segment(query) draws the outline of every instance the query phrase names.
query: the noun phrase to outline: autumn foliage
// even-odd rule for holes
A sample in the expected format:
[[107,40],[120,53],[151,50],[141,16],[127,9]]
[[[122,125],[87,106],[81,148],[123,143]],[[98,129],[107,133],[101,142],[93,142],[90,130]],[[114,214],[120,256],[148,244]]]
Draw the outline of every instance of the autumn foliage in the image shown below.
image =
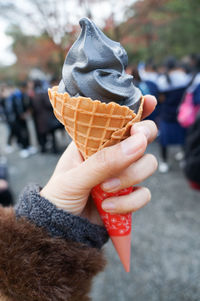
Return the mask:
[[[200,46],[199,32],[200,24],[200,2],[196,0],[138,0],[128,7],[124,17],[124,21],[119,24],[116,20],[113,12],[105,21],[103,31],[112,39],[120,42],[124,46],[128,53],[130,64],[134,64],[141,60],[146,60],[152,57],[156,62],[161,62],[165,56],[173,54],[179,58],[187,54],[199,52]],[[20,27],[16,27],[8,33],[13,39],[13,43],[12,48],[17,58],[17,63],[0,74],[0,80],[9,71],[9,76],[13,74],[19,78],[25,78],[29,73],[32,68],[39,68],[46,73],[56,75],[60,75],[61,70],[64,59],[67,52],[76,38],[80,31],[80,26],[71,24],[66,20],[66,24],[59,28],[59,22],[55,22],[55,28],[44,28],[40,35],[25,35],[23,31]],[[59,20],[59,16],[54,12],[53,16]],[[53,13],[49,10],[49,19]],[[60,39],[56,38],[58,31]],[[55,32],[55,38],[50,34]],[[91,12],[87,13],[92,17]],[[94,2],[91,0],[90,5]]]

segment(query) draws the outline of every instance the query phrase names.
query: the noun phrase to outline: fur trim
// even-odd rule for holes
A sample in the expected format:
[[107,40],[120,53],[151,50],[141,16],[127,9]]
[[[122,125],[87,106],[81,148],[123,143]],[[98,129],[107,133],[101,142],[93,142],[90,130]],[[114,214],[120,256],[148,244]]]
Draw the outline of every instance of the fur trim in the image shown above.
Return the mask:
[[72,242],[49,236],[44,229],[35,226],[24,218],[16,219],[12,208],[4,208],[0,207],[0,295],[10,298],[7,300],[18,301],[79,301],[77,300],[87,301],[91,299],[87,296],[91,286],[91,280],[97,273],[103,269],[105,261],[100,251],[77,242]]

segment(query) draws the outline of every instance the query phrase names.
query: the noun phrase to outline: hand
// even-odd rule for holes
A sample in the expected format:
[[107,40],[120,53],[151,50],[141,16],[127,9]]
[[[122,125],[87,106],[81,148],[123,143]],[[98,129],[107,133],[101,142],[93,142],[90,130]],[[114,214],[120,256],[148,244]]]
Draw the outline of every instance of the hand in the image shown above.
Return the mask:
[[[54,172],[51,178],[44,188],[40,192],[41,196],[46,198],[60,208],[74,214],[86,217],[93,223],[101,224],[100,218],[93,202],[89,196],[92,188],[98,184],[102,183],[101,186],[105,191],[112,192],[138,184],[154,173],[157,168],[157,160],[152,154],[144,154],[148,143],[152,142],[157,135],[157,129],[154,122],[146,120],[133,125],[131,129],[131,136],[125,140],[113,146],[101,150],[84,161],[80,153],[73,142],[69,146],[60,159]],[[133,212],[141,208],[149,202],[151,197],[150,191],[145,187],[138,187],[132,193],[127,196],[113,197],[105,200],[102,204],[103,209],[108,212],[117,213],[124,213]],[[146,96],[144,104],[143,118],[149,115],[154,109],[156,105],[156,99],[152,96]]]

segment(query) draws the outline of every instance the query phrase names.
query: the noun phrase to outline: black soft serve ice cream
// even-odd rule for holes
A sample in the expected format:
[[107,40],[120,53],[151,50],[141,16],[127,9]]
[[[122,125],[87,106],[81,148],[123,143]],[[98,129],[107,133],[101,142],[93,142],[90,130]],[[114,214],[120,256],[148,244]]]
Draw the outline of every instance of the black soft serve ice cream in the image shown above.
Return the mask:
[[61,93],[68,92],[70,96],[78,96],[89,97],[93,100],[99,100],[106,103],[113,102],[130,107],[132,110],[137,111],[142,96],[140,90],[133,85],[133,77],[129,75],[124,71],[127,66],[128,60],[127,54],[123,47],[117,42],[113,41],[104,35],[104,34],[89,18],[82,18],[79,23],[82,29],[81,34],[72,46],[67,55],[64,64],[62,72],[62,79],[59,85],[58,92]]

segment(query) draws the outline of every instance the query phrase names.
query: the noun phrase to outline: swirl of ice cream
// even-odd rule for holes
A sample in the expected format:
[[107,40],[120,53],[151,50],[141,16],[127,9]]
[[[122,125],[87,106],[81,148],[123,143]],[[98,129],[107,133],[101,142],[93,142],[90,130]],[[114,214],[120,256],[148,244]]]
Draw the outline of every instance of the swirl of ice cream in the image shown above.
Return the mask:
[[136,111],[139,105],[141,97],[141,91],[133,85],[133,77],[125,72],[125,68],[127,67],[128,59],[127,54],[123,47],[117,42],[110,40],[89,18],[82,18],[79,23],[82,29],[81,34],[69,50],[65,60],[62,72],[62,79],[59,85],[58,91],[61,93],[68,92],[72,96],[79,96],[89,97],[94,100],[99,100],[106,103],[113,102],[113,101],[121,105],[125,105]]

